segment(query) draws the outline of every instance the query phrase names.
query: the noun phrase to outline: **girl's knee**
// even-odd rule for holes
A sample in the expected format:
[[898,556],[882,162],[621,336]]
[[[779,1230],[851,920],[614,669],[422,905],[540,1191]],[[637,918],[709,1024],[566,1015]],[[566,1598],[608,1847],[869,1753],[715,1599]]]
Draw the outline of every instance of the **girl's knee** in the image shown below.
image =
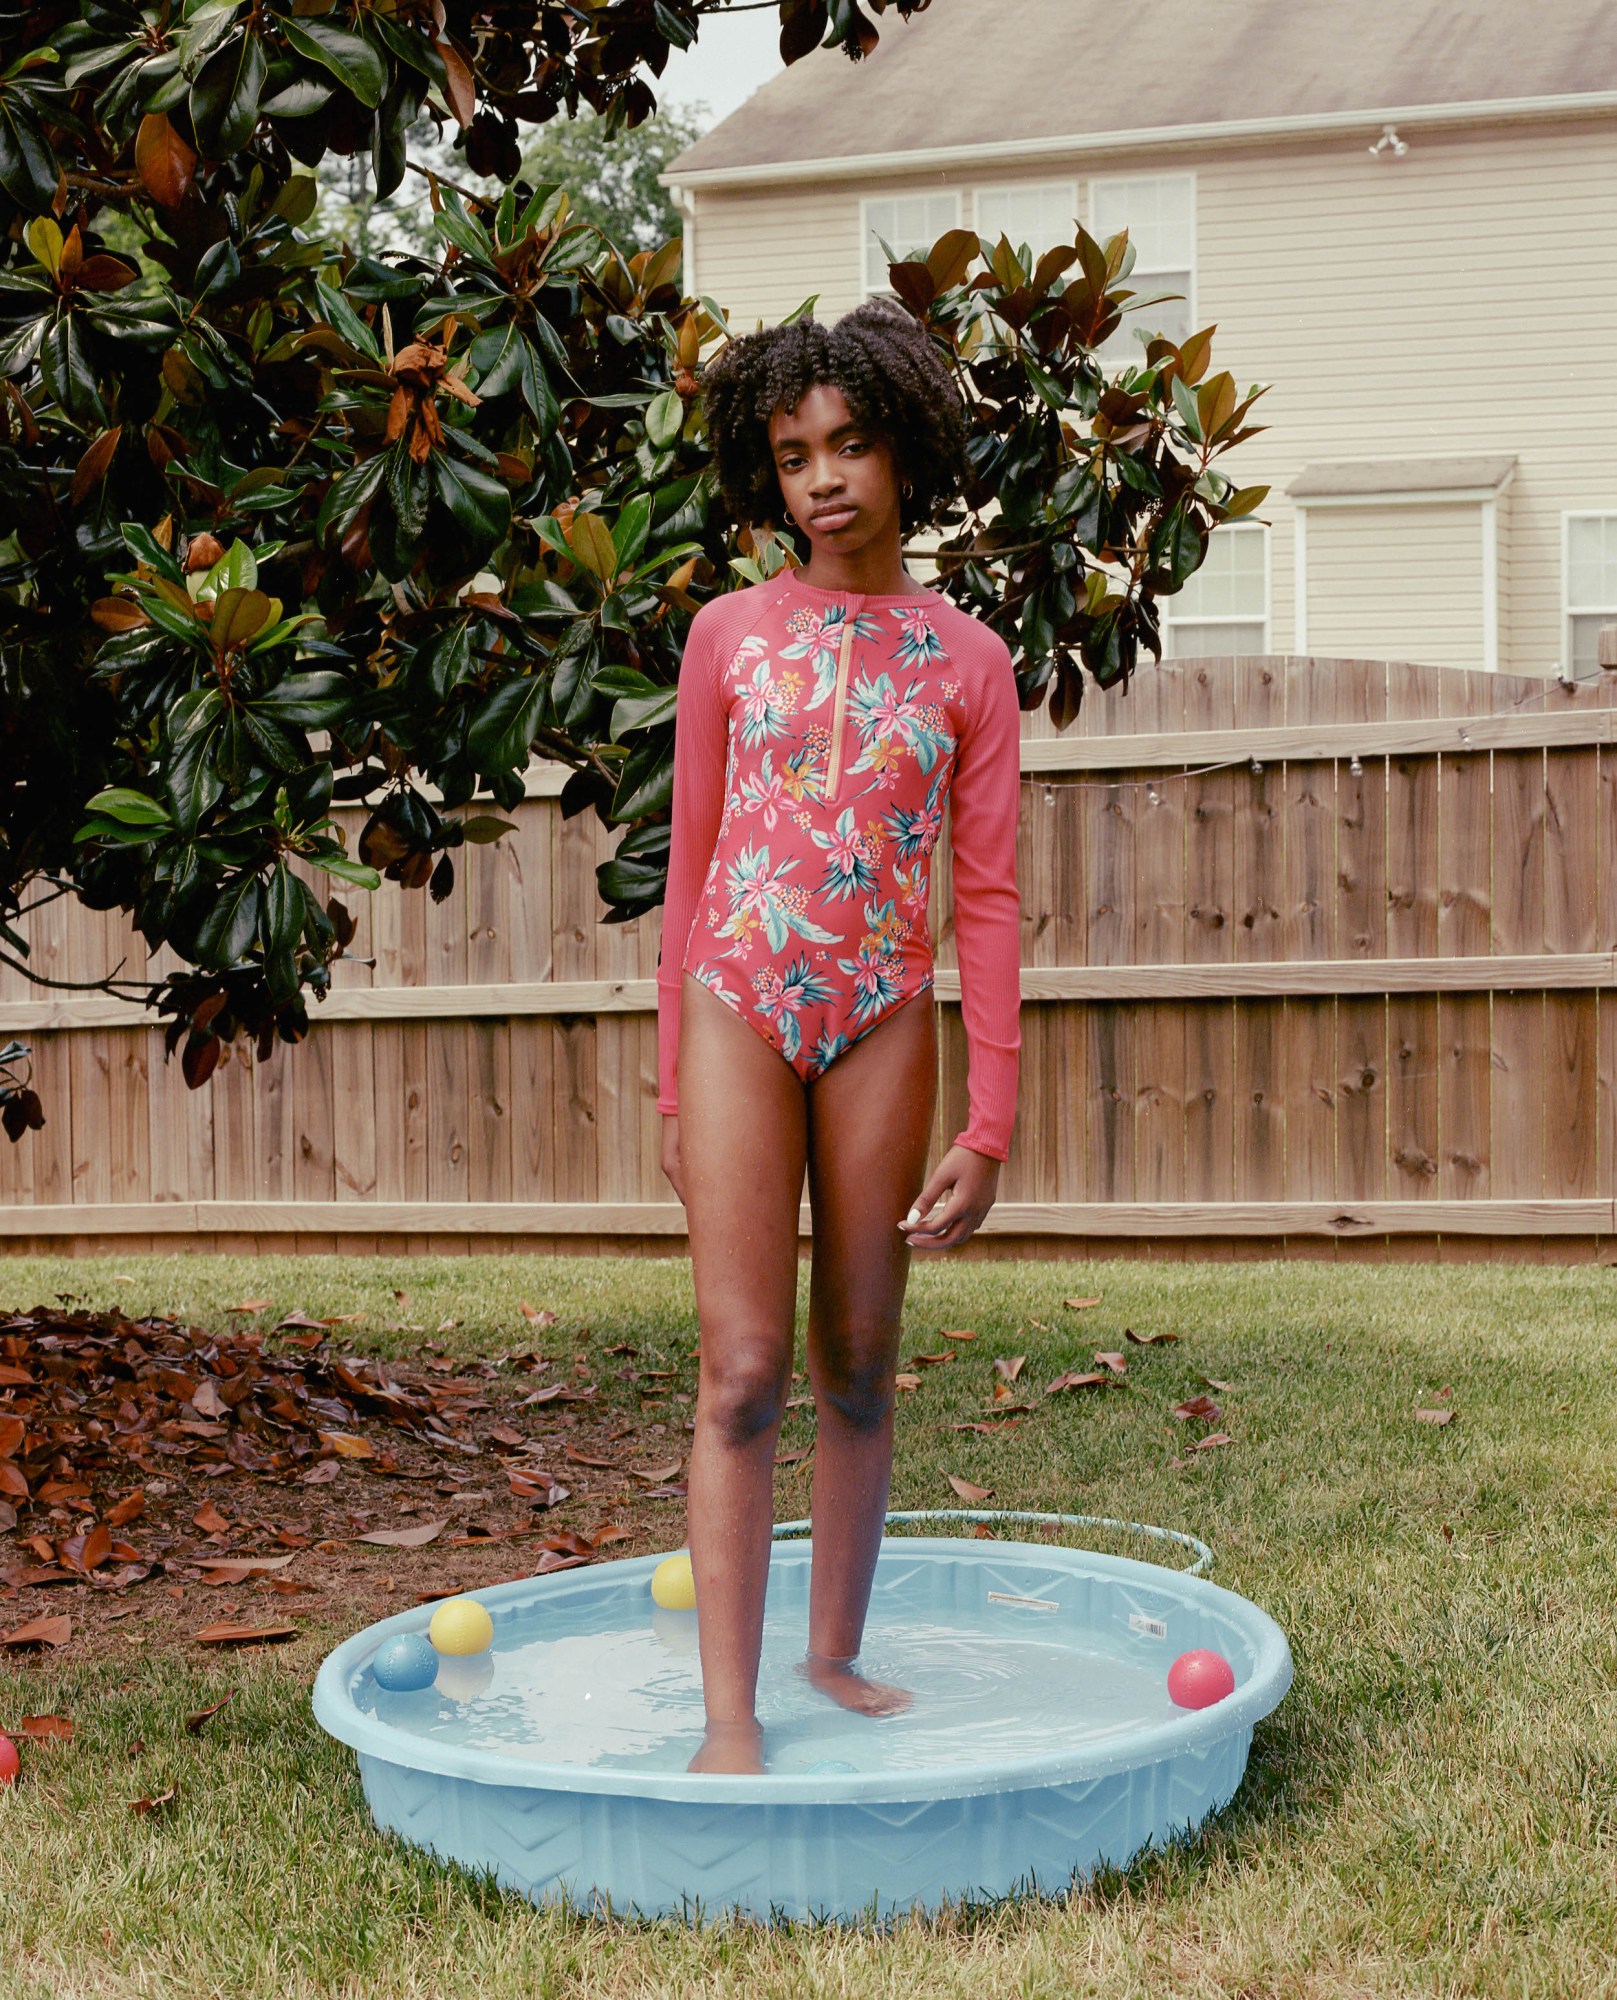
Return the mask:
[[699,1411],[706,1420],[714,1424],[723,1442],[731,1448],[746,1448],[778,1425],[783,1414],[789,1375],[789,1358],[786,1366],[769,1356],[743,1353],[708,1361],[705,1337],[703,1363],[699,1386]]

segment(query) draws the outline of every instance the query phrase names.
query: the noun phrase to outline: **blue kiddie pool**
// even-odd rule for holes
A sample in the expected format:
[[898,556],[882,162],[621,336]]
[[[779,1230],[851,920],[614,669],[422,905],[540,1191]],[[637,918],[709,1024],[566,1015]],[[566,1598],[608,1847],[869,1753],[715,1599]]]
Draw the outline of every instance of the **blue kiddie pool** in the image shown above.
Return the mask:
[[[811,1689],[795,1669],[806,1644],[810,1551],[794,1522],[775,1530],[758,1701],[768,1769],[758,1776],[690,1774],[704,1726],[695,1612],[662,1610],[649,1595],[655,1555],[511,1582],[471,1593],[492,1615],[493,1643],[481,1656],[444,1659],[432,1686],[398,1694],[379,1687],[370,1662],[396,1634],[425,1633],[436,1605],[426,1604],[366,1627],[323,1660],[312,1695],[316,1720],[354,1751],[375,1822],[532,1898],[627,1915],[746,1913],[759,1918],[876,1917],[1012,1892],[1056,1891],[1193,1827],[1230,1800],[1243,1776],[1255,1722],[1278,1705],[1293,1677],[1286,1637],[1258,1606],[1200,1576],[1212,1553],[1188,1535],[1144,1530],[1200,1552],[1195,1572],[1057,1545],[889,1535],[881,1544],[859,1669],[913,1691],[907,1713],[875,1719],[848,1714]],[[1165,1683],[1175,1657],[1203,1647],[1222,1655],[1234,1670],[1234,1692],[1200,1711],[1175,1707]],[[945,1518],[1072,1522],[1080,1516],[890,1515],[890,1523]]]

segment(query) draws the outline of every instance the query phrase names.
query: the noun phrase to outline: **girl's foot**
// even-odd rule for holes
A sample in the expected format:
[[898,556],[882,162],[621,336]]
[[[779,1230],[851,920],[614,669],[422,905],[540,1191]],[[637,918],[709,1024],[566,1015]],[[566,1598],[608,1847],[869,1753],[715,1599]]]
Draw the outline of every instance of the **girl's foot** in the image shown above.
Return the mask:
[[686,1767],[694,1773],[760,1774],[764,1771],[762,1731],[756,1720],[722,1723],[709,1720],[703,1743]]
[[910,1692],[900,1687],[871,1680],[853,1670],[852,1662],[815,1654],[811,1650],[797,1668],[819,1692],[849,1711],[874,1717],[899,1713],[910,1707],[913,1698]]

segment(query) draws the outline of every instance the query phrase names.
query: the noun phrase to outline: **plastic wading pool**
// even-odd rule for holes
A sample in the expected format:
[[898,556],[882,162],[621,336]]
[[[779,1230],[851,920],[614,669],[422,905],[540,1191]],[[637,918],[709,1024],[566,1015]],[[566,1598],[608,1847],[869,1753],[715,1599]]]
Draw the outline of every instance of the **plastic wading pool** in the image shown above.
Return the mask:
[[[980,1539],[886,1537],[881,1546],[859,1669],[914,1693],[905,1714],[873,1719],[847,1713],[812,1690],[795,1670],[806,1641],[810,1548],[782,1526],[771,1558],[758,1704],[768,1768],[759,1776],[688,1773],[704,1722],[694,1612],[665,1612],[649,1596],[656,1555],[511,1582],[472,1592],[493,1617],[493,1644],[482,1656],[444,1660],[432,1687],[402,1695],[380,1689],[369,1664],[385,1639],[426,1629],[436,1605],[421,1605],[361,1630],[324,1659],[313,1690],[314,1716],[353,1749],[376,1824],[528,1896],[626,1915],[877,1918],[958,1899],[1055,1891],[1198,1824],[1232,1797],[1244,1772],[1254,1723],[1277,1705],[1291,1682],[1292,1662],[1282,1630],[1253,1603],[1194,1574],[1082,1549]],[[1234,1667],[1235,1692],[1200,1712],[1177,1709],[1166,1694],[1166,1670],[1179,1653],[1206,1646]]]

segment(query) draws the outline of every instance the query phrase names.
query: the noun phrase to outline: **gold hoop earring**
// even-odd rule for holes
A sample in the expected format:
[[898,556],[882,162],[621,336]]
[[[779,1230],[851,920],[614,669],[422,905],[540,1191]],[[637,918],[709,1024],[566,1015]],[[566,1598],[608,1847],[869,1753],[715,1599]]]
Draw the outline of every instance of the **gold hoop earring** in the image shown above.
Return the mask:
[[784,509],[783,512],[785,522],[795,528],[799,525],[789,509]]
[[913,486],[911,482],[905,481],[901,487],[901,494],[903,498],[908,499],[913,496]]

